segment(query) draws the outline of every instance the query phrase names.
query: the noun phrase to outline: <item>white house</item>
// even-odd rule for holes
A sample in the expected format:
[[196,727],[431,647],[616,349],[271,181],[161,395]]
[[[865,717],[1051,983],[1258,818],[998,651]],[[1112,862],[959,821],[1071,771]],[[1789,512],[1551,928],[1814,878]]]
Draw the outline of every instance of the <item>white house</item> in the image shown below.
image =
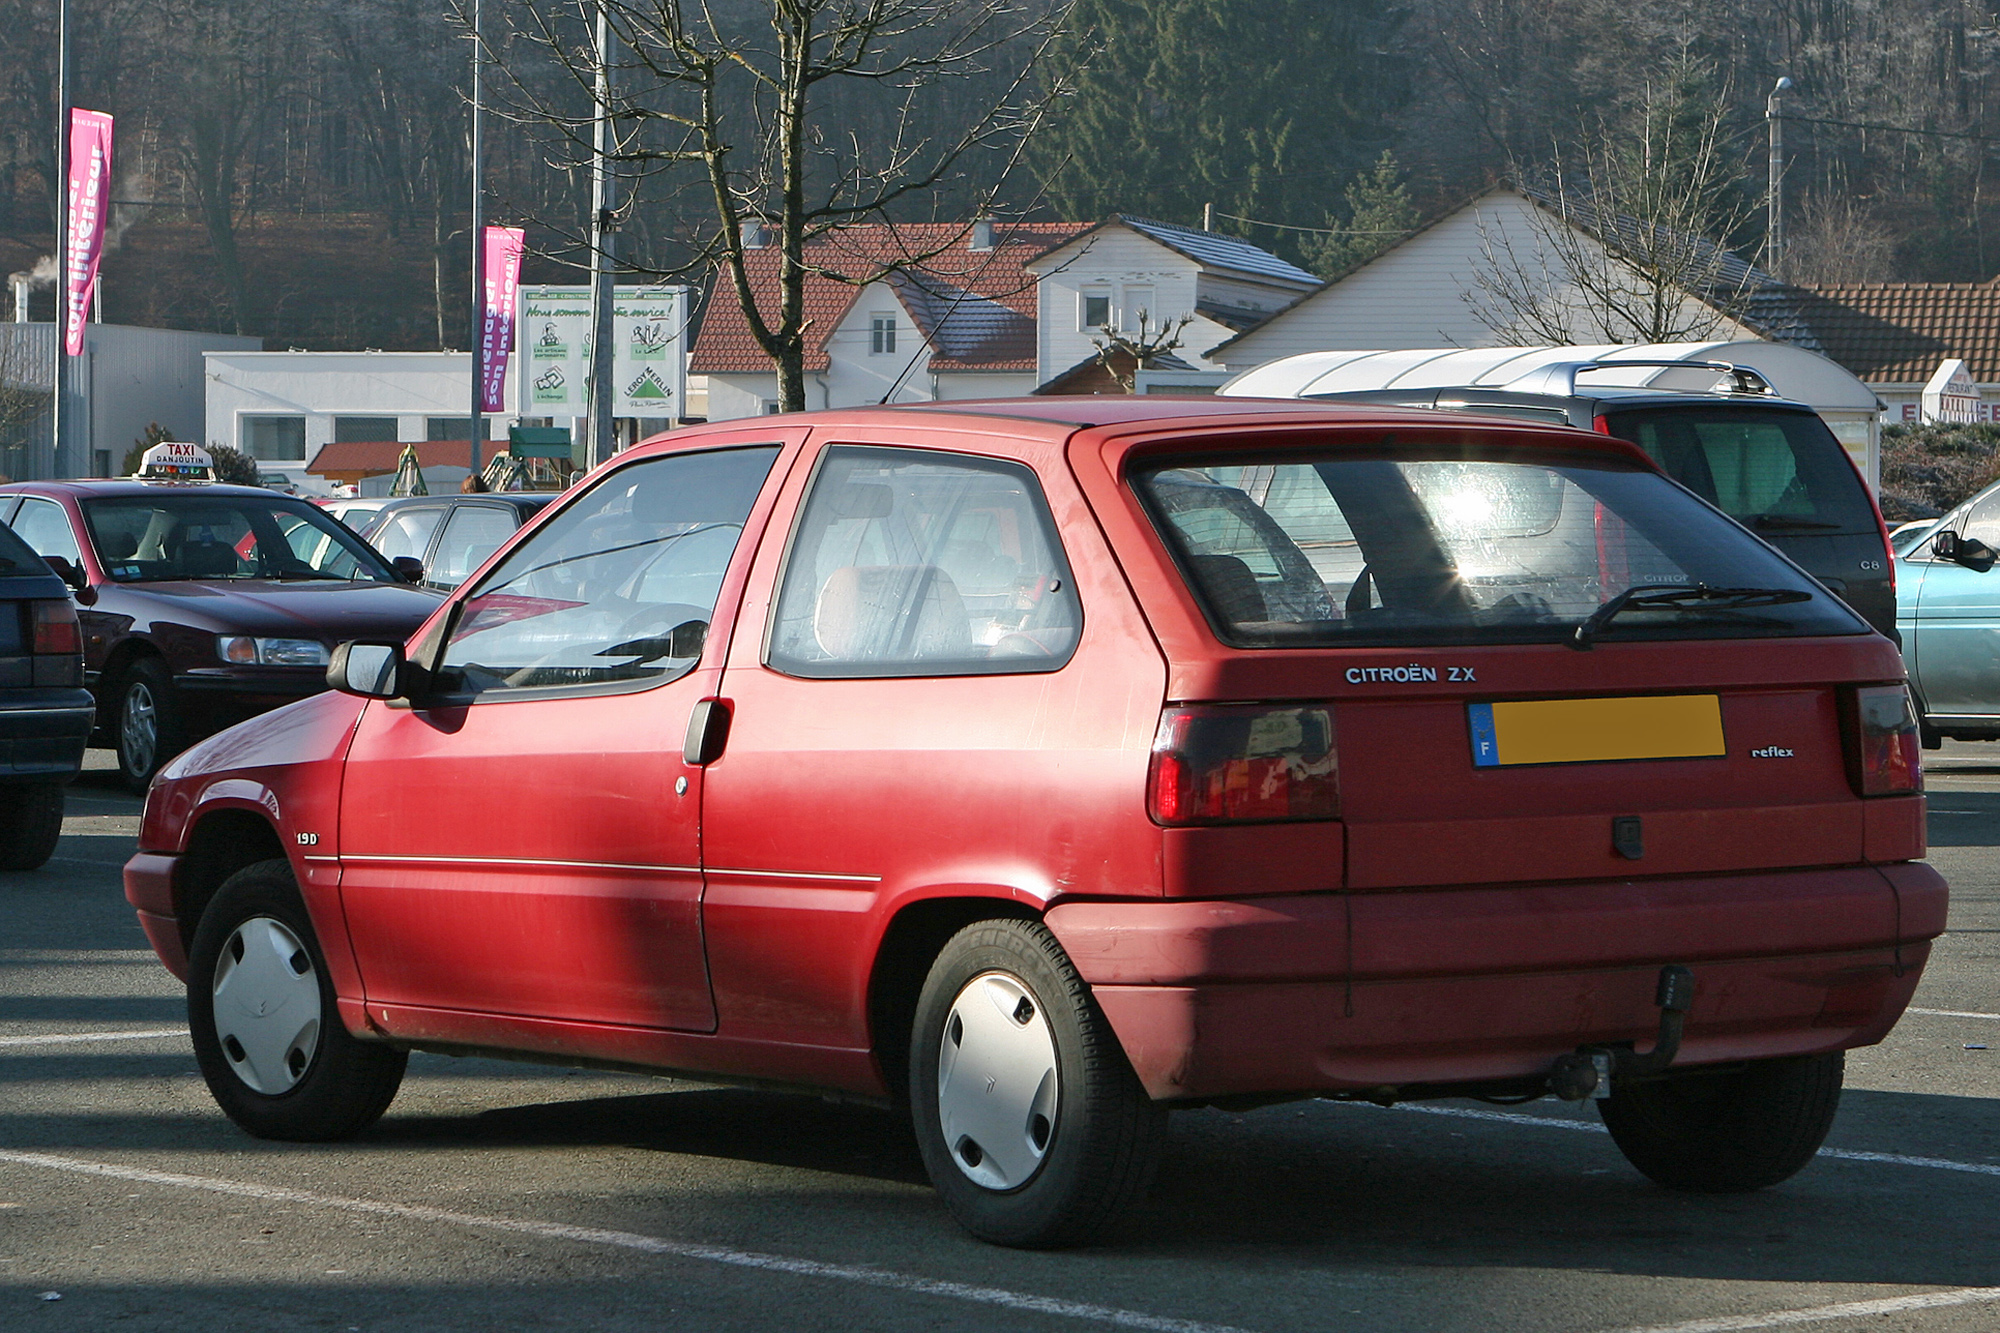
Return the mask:
[[[1496,346],[1509,342],[1480,318],[1481,291],[1477,274],[1498,262],[1524,277],[1536,274],[1543,260],[1541,237],[1547,226],[1568,226],[1557,213],[1520,190],[1496,189],[1430,224],[1367,263],[1312,290],[1282,312],[1212,349],[1209,358],[1236,372],[1299,353],[1336,350]],[[1773,336],[1763,327],[1726,317],[1693,292],[1684,297],[1684,314],[1700,331],[1700,341],[1727,342]],[[1718,251],[1723,286],[1761,289],[1776,282]],[[1607,340],[1584,316],[1581,296],[1557,290],[1578,308],[1569,342],[1593,345]],[[1595,237],[1574,228],[1584,253],[1602,254],[1604,247]]]
[[1097,365],[1099,343],[1108,329],[1139,339],[1142,314],[1148,332],[1171,327],[1184,317],[1189,320],[1170,356],[1182,364],[1175,374],[1149,376],[1155,388],[1213,388],[1226,378],[1227,363],[1209,357],[1210,350],[1288,307],[1321,284],[1315,276],[1239,238],[1120,213],[1031,260],[1025,267],[1037,278],[1036,363],[1042,385]]
[[[327,443],[467,441],[469,455],[472,354],[468,352],[265,352],[219,351],[206,354],[206,441],[238,447],[270,472],[306,472]],[[488,416],[488,437],[504,440],[515,416]],[[515,357],[509,364],[507,401],[514,401]]]
[[[1038,384],[1035,335],[1035,277],[1024,264],[1084,228],[1078,223],[981,222],[969,228],[956,224],[870,225],[833,232],[811,247],[805,286],[807,409],[1027,394]],[[776,368],[752,335],[749,323],[728,283],[712,291],[689,365],[691,375],[707,377],[709,420],[733,419],[776,411],[779,397]],[[778,251],[754,246],[747,254],[750,283],[762,310],[776,311],[778,298]]]

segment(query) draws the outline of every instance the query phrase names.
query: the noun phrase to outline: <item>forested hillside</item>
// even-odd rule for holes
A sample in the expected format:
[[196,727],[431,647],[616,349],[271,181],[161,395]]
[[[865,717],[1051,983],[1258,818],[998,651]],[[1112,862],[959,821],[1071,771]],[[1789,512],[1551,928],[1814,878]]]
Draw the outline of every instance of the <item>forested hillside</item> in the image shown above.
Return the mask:
[[[1779,75],[1791,76],[1786,276],[1798,281],[1987,280],[2000,268],[2000,217],[1984,169],[2000,130],[2000,32],[1992,11],[1953,0],[1657,0],[1646,5],[1588,0],[1077,0],[1066,36],[1041,55],[1029,77],[1058,94],[1025,160],[1007,173],[1005,152],[969,154],[952,184],[902,201],[907,216],[960,216],[977,186],[1005,176],[1001,195],[1014,209],[1092,218],[1117,209],[1196,224],[1212,204],[1216,223],[1328,272],[1515,170],[1540,171],[1627,135],[1672,70],[1696,71],[1722,118],[1748,220],[1727,241],[1753,256],[1763,243],[1764,101]],[[283,345],[430,347],[464,342],[469,40],[443,0],[98,0],[73,4],[75,101],[118,117],[113,247],[106,263],[107,318],[251,332]],[[489,217],[531,226],[531,280],[562,280],[588,209],[588,184],[545,113],[585,114],[585,91],[526,35],[539,14],[573,50],[583,39],[574,6],[485,3],[504,97],[543,116],[489,121]],[[25,270],[51,250],[56,8],[51,0],[0,0],[0,265]],[[1025,48],[990,52],[979,74],[905,107],[891,95],[828,91],[813,132],[866,140],[908,121],[934,140],[952,136],[994,82],[1017,76],[1033,55]],[[627,251],[652,268],[670,268],[714,220],[695,178],[665,170],[642,183],[624,221]],[[756,42],[767,0],[726,0],[720,19]],[[758,107],[743,105],[730,126],[754,148]]]

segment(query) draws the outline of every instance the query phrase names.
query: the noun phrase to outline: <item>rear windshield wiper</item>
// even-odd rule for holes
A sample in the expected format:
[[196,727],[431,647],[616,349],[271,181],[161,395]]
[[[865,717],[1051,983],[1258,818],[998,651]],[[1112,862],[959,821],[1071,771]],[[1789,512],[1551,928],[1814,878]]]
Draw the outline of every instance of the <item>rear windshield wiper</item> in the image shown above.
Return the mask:
[[1756,530],[1809,531],[1830,531],[1842,528],[1842,524],[1800,517],[1770,514],[1760,514],[1751,519],[1751,524]]
[[1590,650],[1597,633],[1622,612],[1632,608],[1700,606],[1705,609],[1730,609],[1787,604],[1811,600],[1813,594],[1803,589],[1737,588],[1719,588],[1700,583],[1635,586],[1614,596],[1578,625],[1566,644],[1578,650]]

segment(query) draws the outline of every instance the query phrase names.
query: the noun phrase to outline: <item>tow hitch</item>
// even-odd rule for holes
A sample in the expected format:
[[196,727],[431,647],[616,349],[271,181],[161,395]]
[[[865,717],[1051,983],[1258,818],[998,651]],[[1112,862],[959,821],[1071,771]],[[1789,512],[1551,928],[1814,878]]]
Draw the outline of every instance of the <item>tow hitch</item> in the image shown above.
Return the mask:
[[1671,964],[1660,969],[1655,1002],[1661,1012],[1659,1030],[1653,1050],[1642,1054],[1625,1047],[1591,1046],[1556,1059],[1548,1079],[1549,1090],[1563,1100],[1603,1099],[1611,1096],[1613,1077],[1655,1074],[1666,1070],[1677,1054],[1682,1039],[1686,1014],[1692,1003],[1695,982],[1689,968]]

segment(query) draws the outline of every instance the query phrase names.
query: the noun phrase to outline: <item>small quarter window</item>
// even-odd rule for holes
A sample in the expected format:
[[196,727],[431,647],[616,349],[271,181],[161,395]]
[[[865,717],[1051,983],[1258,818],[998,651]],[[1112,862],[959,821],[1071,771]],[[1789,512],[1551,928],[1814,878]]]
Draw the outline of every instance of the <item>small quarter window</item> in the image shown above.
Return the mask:
[[805,677],[928,676],[1052,671],[1073,654],[1081,626],[1080,607],[1039,486],[1030,470],[1019,465],[952,454],[846,446],[829,449],[799,519],[781,588],[767,661],[778,670]]

